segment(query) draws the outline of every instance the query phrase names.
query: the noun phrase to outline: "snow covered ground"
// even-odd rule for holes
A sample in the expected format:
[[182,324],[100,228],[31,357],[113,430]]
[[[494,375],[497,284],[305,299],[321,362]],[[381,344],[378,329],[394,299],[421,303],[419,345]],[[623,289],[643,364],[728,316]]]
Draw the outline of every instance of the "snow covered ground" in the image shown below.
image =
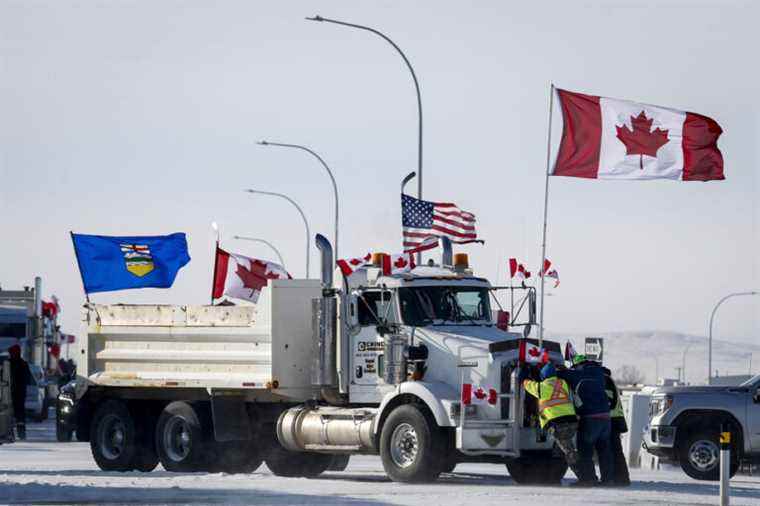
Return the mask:
[[[54,441],[54,425],[50,420],[44,424],[29,424],[29,441],[0,446],[0,503],[21,504],[227,504],[286,505],[334,504],[367,505],[393,504],[443,506],[463,504],[480,506],[509,504],[574,505],[618,505],[641,504],[676,505],[718,504],[718,484],[691,480],[678,470],[656,471],[633,470],[634,485],[626,489],[575,489],[568,486],[572,481],[570,472],[562,487],[518,486],[509,478],[504,467],[496,465],[462,464],[452,473],[443,475],[436,484],[406,485],[390,482],[384,475],[379,457],[353,457],[347,471],[326,473],[318,479],[276,478],[263,466],[254,474],[244,475],[167,473],[160,467],[152,473],[104,473],[97,468],[90,455],[89,445],[85,443],[58,443]],[[732,505],[760,505],[760,477],[737,477],[732,482]]]

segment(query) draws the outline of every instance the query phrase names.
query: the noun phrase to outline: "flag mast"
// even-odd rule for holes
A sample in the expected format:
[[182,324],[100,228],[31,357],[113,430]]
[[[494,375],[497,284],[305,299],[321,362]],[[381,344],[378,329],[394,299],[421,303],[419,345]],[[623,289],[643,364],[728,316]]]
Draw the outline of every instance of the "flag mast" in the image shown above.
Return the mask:
[[550,88],[547,144],[546,161],[545,189],[543,218],[542,247],[542,255],[539,274],[541,275],[540,307],[539,338],[539,347],[543,347],[544,327],[544,311],[545,289],[545,274],[543,271],[546,258],[546,246],[547,224],[549,183],[550,169],[552,121],[554,90],[555,88],[552,82]]

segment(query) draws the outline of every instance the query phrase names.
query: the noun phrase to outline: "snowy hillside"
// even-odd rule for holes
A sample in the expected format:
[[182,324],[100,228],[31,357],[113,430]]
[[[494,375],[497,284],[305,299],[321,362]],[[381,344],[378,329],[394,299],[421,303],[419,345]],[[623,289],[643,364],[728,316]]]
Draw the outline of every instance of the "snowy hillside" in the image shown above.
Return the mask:
[[[648,383],[653,383],[656,377],[678,378],[677,368],[681,366],[685,357],[685,378],[688,383],[705,383],[707,375],[708,340],[704,337],[665,331],[630,331],[624,332],[591,333],[582,335],[550,334],[550,338],[563,344],[569,337],[578,351],[583,351],[584,336],[603,337],[605,341],[604,360],[605,365],[614,371],[625,365],[633,365],[643,372]],[[760,345],[740,344],[725,341],[713,340],[713,371],[717,370],[719,375],[748,374],[752,355],[752,374],[760,373]]]

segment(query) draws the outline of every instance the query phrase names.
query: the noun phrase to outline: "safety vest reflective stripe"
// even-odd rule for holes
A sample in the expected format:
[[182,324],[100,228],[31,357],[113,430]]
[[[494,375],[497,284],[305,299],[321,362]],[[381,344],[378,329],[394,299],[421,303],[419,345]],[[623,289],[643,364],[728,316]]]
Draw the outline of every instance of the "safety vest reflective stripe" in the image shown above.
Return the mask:
[[[621,417],[622,418],[625,416],[619,394],[618,396],[617,402],[614,407],[613,405],[610,411],[610,416],[613,418]],[[611,390],[606,390],[606,393],[609,400],[612,401],[614,397],[614,392]]]
[[571,403],[568,395],[563,388],[563,383],[560,379],[555,379],[551,396],[550,398],[545,400],[541,399],[539,401],[539,408],[542,410],[549,407],[552,407]]

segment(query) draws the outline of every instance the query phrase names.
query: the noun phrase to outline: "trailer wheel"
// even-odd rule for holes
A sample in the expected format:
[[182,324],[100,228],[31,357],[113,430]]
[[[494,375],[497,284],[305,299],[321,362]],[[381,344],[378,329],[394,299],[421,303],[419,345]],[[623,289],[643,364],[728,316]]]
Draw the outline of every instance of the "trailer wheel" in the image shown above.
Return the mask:
[[332,461],[332,456],[328,454],[324,454],[309,452],[295,452],[287,450],[277,443],[270,450],[265,460],[267,466],[274,475],[284,477],[302,477],[313,478],[318,476],[328,469]]
[[138,446],[134,420],[127,407],[123,402],[115,400],[108,400],[99,405],[94,414],[90,431],[91,436],[90,441],[91,450],[95,461],[101,470],[108,471],[127,471],[132,470],[132,462]]
[[560,484],[568,468],[566,461],[562,458],[555,457],[551,455],[535,454],[506,461],[506,466],[510,475],[515,482],[519,484],[533,484],[556,485]]
[[412,404],[405,404],[394,409],[389,415],[382,428],[380,440],[380,453],[386,474],[394,481],[401,482],[428,482],[433,481],[437,478],[441,471],[442,452],[445,447],[444,435],[431,416]]
[[231,474],[242,473],[251,473],[257,470],[263,462],[263,459],[252,441],[232,441],[228,442],[215,442],[213,446],[214,450],[213,455],[213,460],[209,466],[209,472],[222,472]]
[[203,464],[204,446],[202,431],[198,415],[191,404],[181,401],[175,401],[166,406],[159,417],[156,427],[155,444],[160,462],[167,471],[178,472],[196,472],[201,470]]

